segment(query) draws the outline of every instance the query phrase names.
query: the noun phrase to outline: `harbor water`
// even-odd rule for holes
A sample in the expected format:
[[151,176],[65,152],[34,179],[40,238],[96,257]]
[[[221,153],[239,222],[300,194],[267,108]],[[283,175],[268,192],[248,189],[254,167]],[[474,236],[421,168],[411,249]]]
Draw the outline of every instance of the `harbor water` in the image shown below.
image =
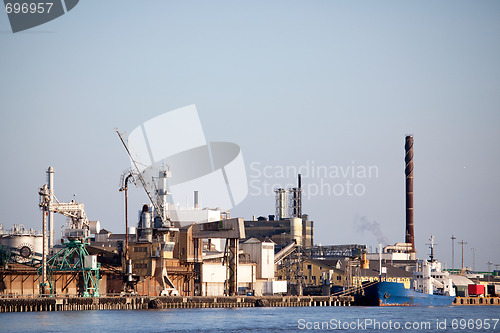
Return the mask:
[[114,310],[12,313],[0,313],[0,332],[69,332],[77,330],[83,330],[91,332],[215,332],[295,332],[314,331],[377,332],[399,332],[403,331],[422,332],[500,332],[500,306],[453,306],[451,307],[287,307],[187,309],[141,310]]

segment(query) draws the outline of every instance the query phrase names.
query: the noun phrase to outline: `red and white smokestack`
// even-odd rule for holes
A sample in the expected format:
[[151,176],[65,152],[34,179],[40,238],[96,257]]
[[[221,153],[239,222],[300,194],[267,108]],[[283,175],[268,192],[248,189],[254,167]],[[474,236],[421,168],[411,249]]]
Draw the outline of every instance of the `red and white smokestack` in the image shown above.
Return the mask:
[[412,134],[405,137],[405,157],[406,199],[406,218],[405,243],[411,243],[412,247],[411,254],[411,259],[415,259],[415,252],[416,254],[414,235],[414,226],[413,203],[413,171],[414,167],[413,158],[414,155],[413,150],[413,145],[414,143]]

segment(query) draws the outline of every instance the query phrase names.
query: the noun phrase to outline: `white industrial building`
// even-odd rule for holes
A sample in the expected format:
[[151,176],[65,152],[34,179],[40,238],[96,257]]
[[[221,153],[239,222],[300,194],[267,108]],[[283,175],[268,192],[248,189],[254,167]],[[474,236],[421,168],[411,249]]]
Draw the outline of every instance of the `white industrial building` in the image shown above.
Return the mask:
[[[225,287],[225,283],[227,276],[227,267],[220,262],[204,262],[201,269],[202,287],[202,296],[224,296]],[[238,263],[237,274],[238,290],[253,290],[255,282],[256,272],[256,264],[252,263]]]
[[[275,271],[274,262],[274,248],[275,244],[271,241],[261,241],[255,238],[252,238],[240,244],[240,252],[239,257],[245,260],[239,260],[237,267],[238,292],[243,293],[253,291],[256,296],[277,293],[286,293],[286,281],[274,281],[274,275]],[[227,278],[227,272],[226,267],[220,260],[212,261],[217,258],[222,258],[222,253],[218,254],[205,254],[201,270],[202,292],[202,296],[224,296],[225,282]]]
[[274,279],[274,247],[275,245],[273,241],[263,242],[255,238],[251,238],[246,241],[239,246],[244,252],[248,254],[251,261],[256,263],[257,265],[256,279],[270,281]]

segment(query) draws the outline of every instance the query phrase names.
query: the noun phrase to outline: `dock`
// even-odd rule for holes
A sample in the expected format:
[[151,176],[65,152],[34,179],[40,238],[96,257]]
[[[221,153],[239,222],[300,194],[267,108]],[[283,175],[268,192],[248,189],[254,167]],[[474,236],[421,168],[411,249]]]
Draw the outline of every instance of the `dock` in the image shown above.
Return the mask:
[[211,297],[193,296],[189,297],[175,296],[156,297],[146,296],[128,296],[126,297],[101,297],[97,298],[71,297],[22,297],[0,298],[0,313],[11,312],[65,311],[106,310],[127,310],[150,309],[191,308],[224,308],[247,307],[285,307],[338,306],[354,306],[354,298],[347,296],[336,297],[330,296],[271,296],[255,297],[251,296],[229,297]]
[[500,297],[456,297],[452,305],[500,305]]

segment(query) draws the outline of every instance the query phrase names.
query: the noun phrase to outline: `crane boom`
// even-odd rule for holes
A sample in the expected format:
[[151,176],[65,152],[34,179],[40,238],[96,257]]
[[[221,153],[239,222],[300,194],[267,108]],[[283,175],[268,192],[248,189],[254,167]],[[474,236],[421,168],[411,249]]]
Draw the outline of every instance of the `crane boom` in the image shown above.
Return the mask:
[[159,215],[161,217],[162,223],[166,222],[166,216],[164,216],[164,214],[163,210],[159,207],[157,203],[153,198],[149,190],[148,189],[147,185],[141,172],[137,165],[137,163],[130,152],[130,151],[121,134],[118,130],[119,129],[115,129],[131,160],[137,172],[137,176],[143,187],[149,199],[155,210]]
[[65,229],[65,235],[69,240],[71,238],[84,240],[90,236],[90,223],[84,210],[84,204],[73,201],[66,203],[55,202],[50,198],[51,194],[46,184],[39,191],[40,199],[40,203],[39,205],[44,211],[56,213],[63,215],[72,220],[69,229]]

